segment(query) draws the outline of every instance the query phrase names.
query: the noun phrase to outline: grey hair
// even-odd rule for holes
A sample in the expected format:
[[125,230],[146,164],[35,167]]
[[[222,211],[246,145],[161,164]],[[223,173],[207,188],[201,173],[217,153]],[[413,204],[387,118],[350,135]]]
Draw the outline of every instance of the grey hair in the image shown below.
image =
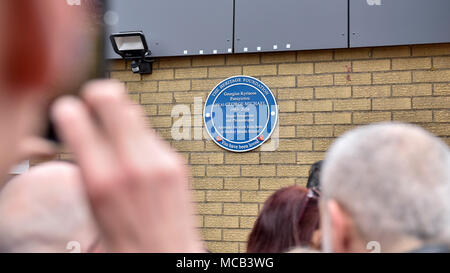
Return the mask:
[[74,241],[79,243],[82,251],[86,251],[96,239],[98,235],[97,227],[89,208],[89,204],[84,192],[80,173],[77,167],[69,163],[59,162],[49,162],[32,168],[27,172],[14,178],[6,184],[5,188],[0,193],[0,252],[69,252],[68,243]]
[[450,242],[450,155],[449,148],[443,141],[429,133],[420,127],[414,125],[398,123],[380,123],[358,128],[345,134],[333,144],[326,156],[324,167],[321,176],[323,186],[322,197],[323,202],[332,199],[342,206],[351,216],[364,239],[395,243],[396,239],[404,237],[414,238],[422,242]]

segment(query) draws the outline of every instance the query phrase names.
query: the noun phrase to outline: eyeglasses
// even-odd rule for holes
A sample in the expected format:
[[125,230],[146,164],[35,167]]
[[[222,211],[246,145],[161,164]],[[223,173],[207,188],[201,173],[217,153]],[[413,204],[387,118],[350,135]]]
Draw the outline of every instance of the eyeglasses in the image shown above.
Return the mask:
[[308,205],[310,201],[314,201],[317,202],[320,196],[320,191],[318,188],[314,187],[313,188],[309,188],[305,199],[303,200],[301,208],[299,214],[299,222],[301,221],[304,215]]
[[307,195],[308,198],[316,198],[316,199],[320,198],[320,190],[316,187],[311,187],[313,188],[309,188]]

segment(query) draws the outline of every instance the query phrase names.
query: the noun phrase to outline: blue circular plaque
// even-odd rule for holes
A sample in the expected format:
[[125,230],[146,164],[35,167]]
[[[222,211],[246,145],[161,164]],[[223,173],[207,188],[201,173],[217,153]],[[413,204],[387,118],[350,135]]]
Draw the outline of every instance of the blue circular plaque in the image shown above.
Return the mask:
[[255,78],[247,76],[235,76],[224,80],[217,85],[210,93],[206,101],[203,115],[206,128],[210,136],[217,145],[227,150],[235,152],[244,152],[252,150],[262,145],[271,135],[275,128],[278,117],[278,107],[274,96],[270,89],[262,82]]

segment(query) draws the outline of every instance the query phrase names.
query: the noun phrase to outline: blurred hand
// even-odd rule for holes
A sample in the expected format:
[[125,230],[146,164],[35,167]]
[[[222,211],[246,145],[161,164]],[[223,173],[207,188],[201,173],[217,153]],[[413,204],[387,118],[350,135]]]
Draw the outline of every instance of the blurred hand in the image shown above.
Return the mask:
[[102,235],[102,242],[107,252],[198,252],[203,250],[195,228],[195,221],[188,186],[188,176],[184,162],[175,152],[152,131],[145,128],[143,114],[138,106],[132,104],[126,96],[124,85],[114,81],[93,81],[86,85],[82,93],[82,100],[72,97],[61,98],[55,104],[52,110],[52,117],[56,124],[60,137],[74,154],[75,158],[81,169],[87,194],[90,200],[93,212],[98,222]]
[[20,160],[31,159],[41,157],[51,157],[57,154],[57,148],[55,144],[43,138],[34,136],[29,136],[19,143],[19,149],[18,153]]

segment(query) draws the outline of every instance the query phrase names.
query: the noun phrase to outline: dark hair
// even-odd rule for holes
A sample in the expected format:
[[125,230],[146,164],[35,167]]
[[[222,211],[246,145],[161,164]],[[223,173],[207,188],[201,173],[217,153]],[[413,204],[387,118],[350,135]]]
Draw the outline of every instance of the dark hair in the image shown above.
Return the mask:
[[320,174],[323,162],[323,160],[321,160],[316,162],[310,167],[309,174],[309,175],[306,187],[309,188],[315,188],[319,190],[320,190]]
[[256,221],[252,230],[249,236],[247,248],[247,253],[277,253],[286,251],[295,246],[310,246],[314,231],[319,228],[319,214],[318,201],[311,190],[298,186],[290,186],[279,190],[272,194],[265,203],[259,216]]

